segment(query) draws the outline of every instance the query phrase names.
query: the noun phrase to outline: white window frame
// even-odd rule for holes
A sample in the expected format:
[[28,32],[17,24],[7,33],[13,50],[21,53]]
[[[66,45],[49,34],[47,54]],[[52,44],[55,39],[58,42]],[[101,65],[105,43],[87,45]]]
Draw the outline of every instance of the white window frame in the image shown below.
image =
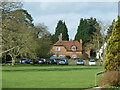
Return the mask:
[[77,56],[76,55],[72,55],[72,58],[77,58]]
[[72,46],[72,51],[76,51],[76,46]]
[[56,51],[60,51],[60,47],[56,47]]
[[63,57],[63,55],[60,55],[60,57]]

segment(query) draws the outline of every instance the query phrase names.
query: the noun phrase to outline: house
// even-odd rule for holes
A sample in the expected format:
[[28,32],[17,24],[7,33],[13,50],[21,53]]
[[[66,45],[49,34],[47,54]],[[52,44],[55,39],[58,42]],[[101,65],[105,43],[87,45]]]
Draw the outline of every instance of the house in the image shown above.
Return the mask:
[[103,55],[102,57],[103,51],[105,54],[107,43],[105,42],[104,44],[96,54],[96,58],[99,59],[103,59]]
[[[55,57],[56,56],[63,57],[70,56],[72,58],[77,58],[78,55],[83,54],[82,49],[82,41],[80,38],[80,42],[71,40],[69,41],[63,41],[62,38],[62,32],[59,37],[59,39],[53,46],[51,50],[51,53],[53,53]],[[86,53],[89,59],[90,55],[90,51],[88,52],[86,52]]]

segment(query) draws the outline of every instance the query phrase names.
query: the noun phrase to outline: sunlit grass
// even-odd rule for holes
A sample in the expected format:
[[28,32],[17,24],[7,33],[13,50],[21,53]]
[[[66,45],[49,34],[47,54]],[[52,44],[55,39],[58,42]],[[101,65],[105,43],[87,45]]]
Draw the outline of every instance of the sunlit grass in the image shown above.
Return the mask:
[[3,88],[90,88],[95,86],[95,74],[98,72],[103,70],[102,66],[62,66],[64,65],[60,66],[59,65],[57,66],[52,65],[46,66],[24,66],[16,65],[15,67],[7,66],[3,66],[2,77],[2,84]]

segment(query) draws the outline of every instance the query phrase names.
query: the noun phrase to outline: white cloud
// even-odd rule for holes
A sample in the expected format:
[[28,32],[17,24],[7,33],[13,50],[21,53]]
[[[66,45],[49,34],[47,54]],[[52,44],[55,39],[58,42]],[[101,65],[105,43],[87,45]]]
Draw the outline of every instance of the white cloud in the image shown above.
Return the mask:
[[116,19],[117,17],[117,7],[118,9],[117,3],[87,3],[89,2],[83,3],[74,3],[76,2],[70,3],[52,3],[46,2],[48,3],[42,2],[35,2],[31,3],[25,3],[24,9],[25,7],[32,16],[35,24],[42,23],[44,23],[47,27],[48,25],[48,30],[53,34],[55,32],[55,28],[59,20],[65,20],[68,30],[69,30],[69,34],[70,38],[74,39],[75,33],[76,35],[77,28],[79,24],[81,18],[88,18],[93,17],[98,19],[96,20],[101,20],[106,23],[111,24],[113,19]]
[[42,10],[46,10],[48,7],[48,3],[44,2],[41,2],[40,5],[39,5]]
[[[120,0],[23,0],[26,2],[118,2]],[[12,1],[14,0],[9,0]]]

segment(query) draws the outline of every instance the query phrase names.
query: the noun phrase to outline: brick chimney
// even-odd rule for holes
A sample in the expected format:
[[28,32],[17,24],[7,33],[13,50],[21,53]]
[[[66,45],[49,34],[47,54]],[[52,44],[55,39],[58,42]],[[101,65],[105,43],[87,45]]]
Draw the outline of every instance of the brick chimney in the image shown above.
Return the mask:
[[82,39],[80,39],[80,43],[81,51],[83,49],[82,46]]
[[72,41],[72,39],[69,40]]
[[59,41],[62,41],[62,33],[60,33],[59,37]]
[[82,39],[80,39],[80,43],[82,43]]

